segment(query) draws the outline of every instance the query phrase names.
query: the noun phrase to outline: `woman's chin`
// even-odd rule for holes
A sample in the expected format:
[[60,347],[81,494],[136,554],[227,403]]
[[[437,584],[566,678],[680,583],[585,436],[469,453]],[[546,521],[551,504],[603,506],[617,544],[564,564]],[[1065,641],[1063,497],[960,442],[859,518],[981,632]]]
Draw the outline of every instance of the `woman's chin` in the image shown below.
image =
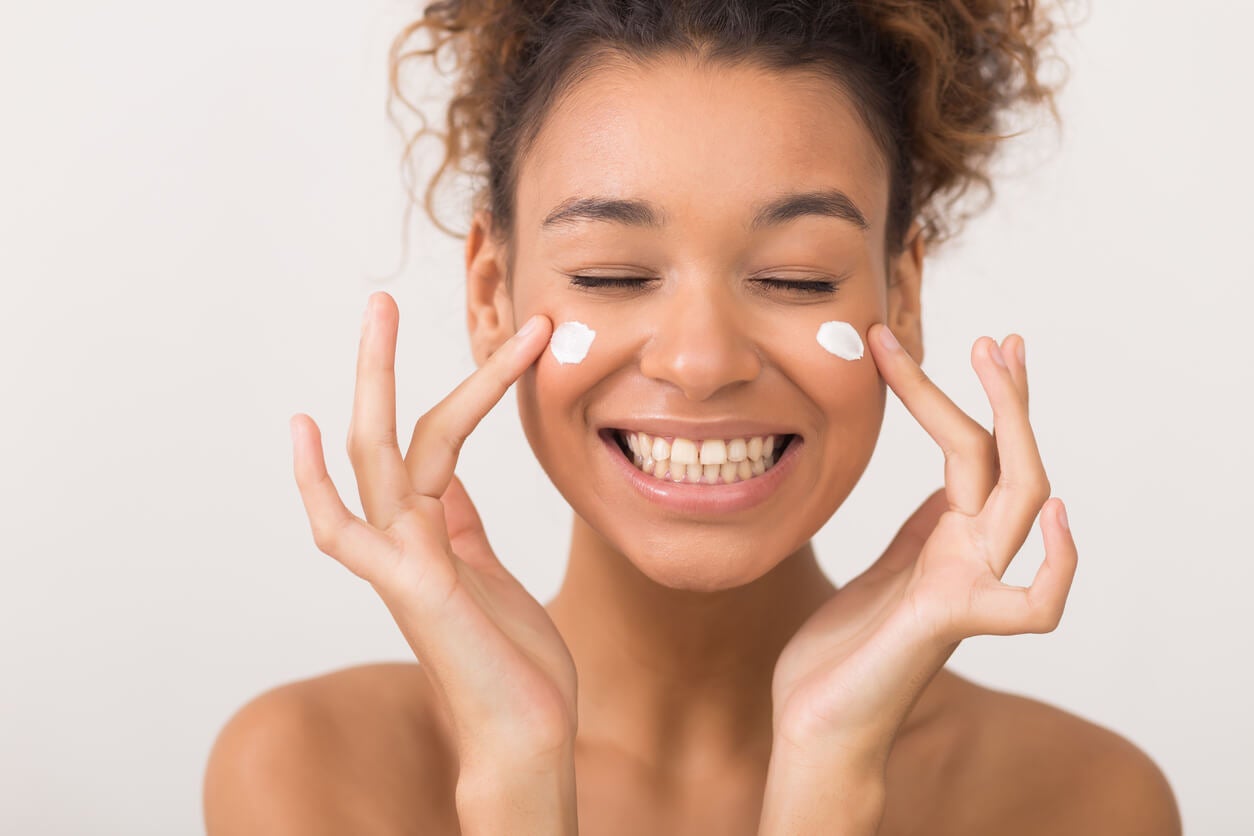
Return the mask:
[[629,543],[620,543],[618,550],[641,573],[658,585],[677,590],[697,592],[714,592],[732,589],[752,583],[771,571],[794,550],[782,547],[776,550],[762,540],[748,541],[744,538],[722,538],[699,534],[690,537],[670,536],[640,537]]

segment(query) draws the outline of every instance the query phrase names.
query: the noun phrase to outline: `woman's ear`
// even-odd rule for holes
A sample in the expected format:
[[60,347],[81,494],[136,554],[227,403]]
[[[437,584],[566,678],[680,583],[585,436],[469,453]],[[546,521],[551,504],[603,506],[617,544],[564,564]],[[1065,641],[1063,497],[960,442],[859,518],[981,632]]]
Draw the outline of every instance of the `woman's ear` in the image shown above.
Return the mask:
[[465,244],[467,325],[474,361],[480,366],[516,331],[511,297],[507,279],[508,269],[506,255],[498,238],[493,232],[491,214],[485,210],[475,211]]
[[907,242],[902,252],[891,260],[889,265],[888,310],[887,324],[900,343],[917,363],[923,363],[923,348],[921,328],[921,302],[920,295],[922,271],[925,249],[920,224],[915,220],[907,233]]

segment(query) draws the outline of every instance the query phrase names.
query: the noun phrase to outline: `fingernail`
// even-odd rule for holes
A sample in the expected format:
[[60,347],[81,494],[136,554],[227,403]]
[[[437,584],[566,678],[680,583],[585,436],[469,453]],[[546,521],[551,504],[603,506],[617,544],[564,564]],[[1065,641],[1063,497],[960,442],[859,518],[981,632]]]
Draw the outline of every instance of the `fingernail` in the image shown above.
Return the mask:
[[885,326],[881,329],[879,338],[883,347],[888,350],[893,351],[901,346],[889,328]]
[[1066,512],[1065,507],[1060,500],[1058,507],[1058,520],[1062,527],[1067,530],[1070,530],[1069,523]]
[[999,347],[995,340],[990,340],[988,350],[996,364],[1004,368],[1006,367],[1005,360]]
[[1025,365],[1025,344],[1021,337],[1016,349],[1017,359],[1021,365]]
[[518,337],[522,338],[527,336],[534,332],[539,326],[539,315],[532,315],[517,333]]

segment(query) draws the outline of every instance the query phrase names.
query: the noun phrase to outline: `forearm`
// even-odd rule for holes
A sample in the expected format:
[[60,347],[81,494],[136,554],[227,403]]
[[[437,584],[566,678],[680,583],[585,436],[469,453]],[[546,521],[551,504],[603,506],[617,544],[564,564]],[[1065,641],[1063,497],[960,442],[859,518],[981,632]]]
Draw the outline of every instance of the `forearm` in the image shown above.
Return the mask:
[[574,836],[578,833],[573,751],[571,747],[559,754],[545,760],[516,763],[505,760],[479,765],[465,765],[459,774],[456,792],[456,806],[463,836],[496,836],[503,833],[522,833],[558,836]]
[[777,751],[772,753],[758,832],[759,836],[872,836],[877,833],[885,806],[886,792],[883,770],[867,765],[849,763],[836,758],[820,759],[784,756]]

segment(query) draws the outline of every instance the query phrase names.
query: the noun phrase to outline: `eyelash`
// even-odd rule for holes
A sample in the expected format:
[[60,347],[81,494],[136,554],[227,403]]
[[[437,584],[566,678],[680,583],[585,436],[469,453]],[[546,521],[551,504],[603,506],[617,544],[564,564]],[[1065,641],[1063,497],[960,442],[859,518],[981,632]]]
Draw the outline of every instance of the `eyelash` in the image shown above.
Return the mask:
[[[832,293],[836,291],[839,282],[823,280],[816,281],[783,279],[767,277],[752,279],[752,281],[787,290],[817,295]],[[636,289],[656,279],[632,277],[600,277],[580,275],[571,275],[571,284],[576,287],[593,289],[602,288]]]

